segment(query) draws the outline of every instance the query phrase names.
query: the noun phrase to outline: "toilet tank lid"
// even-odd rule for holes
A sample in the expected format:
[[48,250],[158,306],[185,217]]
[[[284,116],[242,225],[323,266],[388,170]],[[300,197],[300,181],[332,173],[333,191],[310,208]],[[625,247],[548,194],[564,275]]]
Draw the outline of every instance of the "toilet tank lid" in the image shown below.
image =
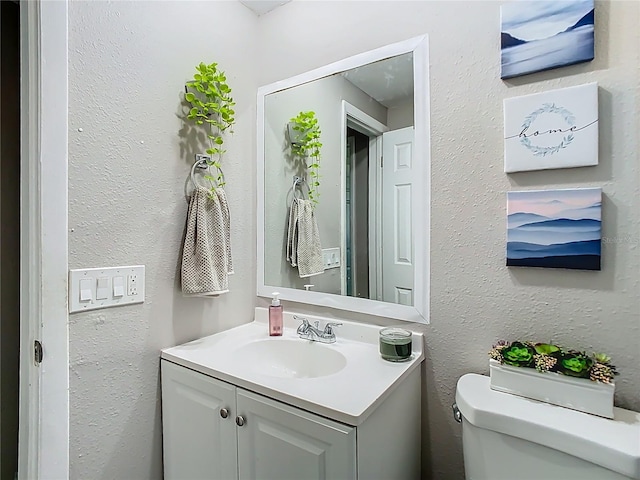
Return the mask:
[[467,421],[477,427],[520,438],[572,455],[634,479],[640,479],[640,413],[614,407],[614,419],[607,419],[574,410],[491,390],[489,377],[475,374],[466,374],[458,380],[456,395],[456,402],[461,413]]

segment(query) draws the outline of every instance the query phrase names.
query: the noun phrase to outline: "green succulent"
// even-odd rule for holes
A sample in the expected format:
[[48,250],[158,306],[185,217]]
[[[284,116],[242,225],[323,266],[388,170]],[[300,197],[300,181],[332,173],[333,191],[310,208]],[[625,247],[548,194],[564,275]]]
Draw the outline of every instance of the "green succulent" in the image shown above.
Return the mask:
[[525,343],[517,342],[513,342],[509,347],[505,347],[501,352],[505,363],[512,366],[531,367],[534,362],[534,356],[536,352],[531,346]]
[[594,357],[597,363],[606,364],[610,362],[611,361],[611,357],[604,353],[594,353]]
[[583,353],[579,352],[569,352],[561,356],[560,365],[560,369],[563,374],[576,377],[585,378],[589,378],[589,371],[593,364],[593,360]]
[[540,343],[538,343],[533,346],[538,354],[549,355],[560,351],[560,348],[554,345],[550,344]]

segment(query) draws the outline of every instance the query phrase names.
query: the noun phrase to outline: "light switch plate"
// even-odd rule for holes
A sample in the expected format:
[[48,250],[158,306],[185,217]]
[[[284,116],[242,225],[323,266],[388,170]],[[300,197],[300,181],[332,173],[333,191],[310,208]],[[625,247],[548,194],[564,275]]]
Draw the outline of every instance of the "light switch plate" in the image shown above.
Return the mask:
[[[140,303],[143,303],[145,298],[145,265],[140,265],[130,266],[78,269],[72,269],[69,273],[69,313]],[[81,301],[81,283],[86,291],[88,286],[91,294],[89,300]],[[117,279],[115,283],[113,278]],[[100,299],[97,297],[106,297]]]

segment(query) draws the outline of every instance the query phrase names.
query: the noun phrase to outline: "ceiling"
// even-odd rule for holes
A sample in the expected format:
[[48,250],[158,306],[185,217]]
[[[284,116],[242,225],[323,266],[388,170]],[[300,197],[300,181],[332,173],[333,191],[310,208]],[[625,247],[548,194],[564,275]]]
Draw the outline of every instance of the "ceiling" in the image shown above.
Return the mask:
[[290,2],[292,0],[239,0],[242,4],[254,12],[258,16],[265,14],[285,4]]
[[340,74],[357,87],[386,107],[391,108],[413,97],[414,86],[413,81],[413,62],[412,53],[407,53],[352,69]]

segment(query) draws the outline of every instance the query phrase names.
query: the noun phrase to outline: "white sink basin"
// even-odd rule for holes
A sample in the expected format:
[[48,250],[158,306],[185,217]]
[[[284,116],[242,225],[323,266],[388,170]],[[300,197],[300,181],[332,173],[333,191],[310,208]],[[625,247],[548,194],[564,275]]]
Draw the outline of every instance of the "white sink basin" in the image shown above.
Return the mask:
[[[326,417],[332,418],[349,425],[360,425],[400,381],[418,367],[424,358],[422,334],[414,332],[413,353],[409,361],[398,363],[385,361],[380,356],[378,343],[380,327],[338,319],[343,325],[336,330],[336,342],[330,345],[299,338],[296,331],[300,323],[291,313],[285,311],[282,337],[269,337],[268,332],[268,311],[263,308],[256,308],[256,316],[253,322],[181,345],[163,350],[162,358],[215,378]],[[309,322],[319,321],[323,326],[326,322],[337,320],[308,315]]]
[[268,376],[284,378],[314,378],[327,376],[337,373],[346,366],[347,360],[343,354],[327,345],[321,343],[308,341],[300,339],[288,339],[270,338],[249,343],[244,345],[236,350],[236,354],[245,361],[249,363],[256,372]]

